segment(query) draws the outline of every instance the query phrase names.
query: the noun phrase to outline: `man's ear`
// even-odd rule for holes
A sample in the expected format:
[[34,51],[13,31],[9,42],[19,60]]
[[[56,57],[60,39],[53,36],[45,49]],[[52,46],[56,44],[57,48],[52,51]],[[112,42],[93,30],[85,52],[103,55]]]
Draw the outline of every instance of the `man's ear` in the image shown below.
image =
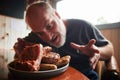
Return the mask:
[[56,16],[58,16],[58,18],[61,18],[57,11],[55,11]]

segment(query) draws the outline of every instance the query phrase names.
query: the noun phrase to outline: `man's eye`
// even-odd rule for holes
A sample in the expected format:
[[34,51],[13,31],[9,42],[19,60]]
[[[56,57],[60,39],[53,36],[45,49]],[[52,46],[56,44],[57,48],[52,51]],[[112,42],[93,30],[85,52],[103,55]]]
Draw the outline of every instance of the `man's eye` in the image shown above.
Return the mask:
[[39,35],[43,35],[42,31],[41,33],[40,31]]
[[43,34],[43,32],[37,32],[36,34],[40,36],[44,35]]
[[49,30],[53,27],[51,25],[47,25],[46,28],[48,30]]

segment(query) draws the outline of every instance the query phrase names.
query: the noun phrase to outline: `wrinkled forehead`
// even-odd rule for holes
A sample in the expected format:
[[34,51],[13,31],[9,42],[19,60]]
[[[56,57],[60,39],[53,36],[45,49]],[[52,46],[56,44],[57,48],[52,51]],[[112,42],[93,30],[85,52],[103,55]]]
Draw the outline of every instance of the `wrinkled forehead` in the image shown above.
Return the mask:
[[32,6],[27,9],[26,16],[26,21],[29,26],[32,30],[32,31],[37,32],[43,29],[44,25],[45,27],[47,23],[47,20],[48,22],[50,18],[51,20],[51,16],[53,16],[55,14],[53,9],[52,8],[47,6],[45,7],[42,6],[42,7],[38,5],[34,5]]
[[52,8],[51,8],[47,6],[42,6],[35,4],[37,5],[32,5],[29,7],[28,8],[26,12],[26,16],[30,17],[33,16],[39,17],[37,16],[42,16],[46,13],[51,13],[52,12]]
[[45,22],[45,18],[47,14],[47,12],[41,8],[35,7],[33,8],[27,12],[26,17],[26,21],[29,26],[30,26],[33,31],[38,31],[39,30],[40,31],[42,27],[43,25],[44,27]]
[[34,18],[38,19],[36,18],[44,17],[44,15],[47,11],[43,8],[37,6],[33,6],[29,8],[26,13],[26,18],[34,19]]

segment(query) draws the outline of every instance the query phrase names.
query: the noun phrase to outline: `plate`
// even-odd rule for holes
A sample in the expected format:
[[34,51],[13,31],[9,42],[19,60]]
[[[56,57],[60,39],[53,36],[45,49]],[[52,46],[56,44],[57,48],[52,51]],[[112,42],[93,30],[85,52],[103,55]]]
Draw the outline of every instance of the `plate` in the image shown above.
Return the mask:
[[69,65],[70,64],[66,64],[66,65],[55,70],[51,70],[41,71],[24,71],[18,70],[12,67],[11,68],[11,63],[9,63],[8,66],[9,73],[13,75],[14,76],[25,78],[30,78],[28,79],[35,78],[33,79],[38,78],[48,78],[59,75],[60,74],[66,71]]

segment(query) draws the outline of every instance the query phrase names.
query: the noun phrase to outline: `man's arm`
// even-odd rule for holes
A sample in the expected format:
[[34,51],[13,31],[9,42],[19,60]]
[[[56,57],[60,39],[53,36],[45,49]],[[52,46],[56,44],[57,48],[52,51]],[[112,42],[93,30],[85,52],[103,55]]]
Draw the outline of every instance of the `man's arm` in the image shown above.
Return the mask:
[[98,47],[98,48],[100,52],[100,60],[107,60],[111,58],[111,57],[114,53],[114,51],[113,46],[111,42],[110,41],[107,45],[100,47]]

